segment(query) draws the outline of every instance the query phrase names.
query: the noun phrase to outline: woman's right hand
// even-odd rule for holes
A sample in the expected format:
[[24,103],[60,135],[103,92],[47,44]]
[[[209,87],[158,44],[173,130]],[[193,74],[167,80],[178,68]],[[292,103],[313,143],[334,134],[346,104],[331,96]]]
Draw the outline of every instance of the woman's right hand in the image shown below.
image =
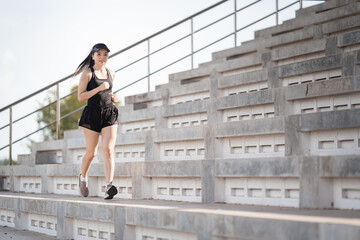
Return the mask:
[[98,87],[99,89],[99,91],[103,91],[109,89],[110,86],[108,82],[104,82]]

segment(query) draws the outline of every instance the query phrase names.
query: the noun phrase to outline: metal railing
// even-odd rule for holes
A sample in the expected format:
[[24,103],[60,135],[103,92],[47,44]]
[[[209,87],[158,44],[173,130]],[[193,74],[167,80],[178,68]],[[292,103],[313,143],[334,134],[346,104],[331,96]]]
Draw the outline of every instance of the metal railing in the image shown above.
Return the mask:
[[[279,25],[279,13],[284,10],[296,4],[299,4],[299,8],[302,8],[302,0],[297,0],[280,9],[278,7],[278,0],[274,0],[275,7],[275,11],[243,27],[238,28],[237,14],[264,0],[257,0],[239,9],[237,7],[237,1],[233,0],[234,6],[234,11],[194,31],[194,19],[200,15],[225,3],[231,1],[231,0],[223,0],[188,17],[162,30],[115,53],[109,56],[110,59],[138,46],[143,43],[147,43],[147,54],[140,58],[116,70],[115,72],[119,72],[143,60],[147,60],[147,74],[144,76],[117,90],[113,92],[115,93],[119,92],[147,78],[147,91],[150,92],[150,84],[151,76],[187,58],[191,58],[191,69],[194,69],[194,55],[217,43],[226,39],[232,36],[234,37],[234,43],[233,47],[237,47],[237,36],[239,32],[263,20],[275,15],[275,24]],[[82,110],[84,107],[75,110],[63,116],[60,116],[60,101],[76,93],[76,90],[65,96],[60,98],[59,89],[61,83],[72,78],[75,74],[71,74],[47,86],[0,109],[0,113],[6,110],[9,110],[9,123],[1,127],[0,126],[0,131],[8,127],[9,129],[9,143],[6,145],[1,147],[0,151],[8,147],[9,149],[9,164],[12,165],[12,145],[26,138],[55,124],[56,124],[56,139],[59,139],[60,135],[60,121]],[[13,140],[13,124],[30,116],[52,105],[52,104],[56,104],[56,120],[16,140]],[[209,27],[230,17],[234,17],[234,27],[232,32],[201,48],[194,51],[194,35]],[[190,53],[156,70],[151,72],[151,57],[155,54],[179,42],[189,38],[190,38],[191,45],[190,48]],[[56,100],[17,119],[13,120],[13,107],[18,104],[23,102],[53,87],[56,86]],[[190,33],[152,52],[150,50],[150,43],[153,38],[176,27],[185,22],[190,22]]]

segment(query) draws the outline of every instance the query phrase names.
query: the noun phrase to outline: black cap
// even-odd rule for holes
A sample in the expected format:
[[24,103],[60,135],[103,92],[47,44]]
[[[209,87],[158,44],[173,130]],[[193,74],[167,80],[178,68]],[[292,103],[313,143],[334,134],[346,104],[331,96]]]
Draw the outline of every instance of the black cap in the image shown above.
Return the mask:
[[95,45],[94,44],[92,51],[92,52],[96,52],[100,50],[100,49],[104,49],[108,51],[106,52],[110,52],[109,48],[104,44],[103,43],[99,43]]

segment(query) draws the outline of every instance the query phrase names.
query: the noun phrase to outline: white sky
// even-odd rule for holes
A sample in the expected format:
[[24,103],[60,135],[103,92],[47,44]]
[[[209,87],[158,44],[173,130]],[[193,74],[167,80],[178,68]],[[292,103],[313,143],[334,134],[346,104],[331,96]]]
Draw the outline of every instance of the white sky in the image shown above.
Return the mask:
[[[0,84],[1,88],[0,101],[0,109],[11,103],[74,72],[79,63],[85,58],[94,44],[100,42],[106,43],[112,53],[120,50],[158,31],[221,0],[138,0],[134,1],[124,0],[8,0],[0,0]],[[264,0],[263,4],[255,7],[248,13],[238,17],[238,27],[250,21],[254,13],[260,14],[258,18],[274,10],[275,0]],[[211,13],[194,21],[195,28],[201,27],[207,20],[219,16],[223,16],[233,9],[233,0],[222,7]],[[0,149],[8,140],[8,130],[4,129],[0,131]],[[8,111],[0,113],[0,127],[8,123]],[[298,4],[292,8],[291,13],[281,16],[285,19],[294,17],[294,10],[298,8]],[[253,0],[238,0],[238,8],[255,1]],[[253,39],[253,29],[249,29],[248,33],[244,34],[246,40]],[[233,27],[233,20],[229,19],[225,26],[215,31],[229,27],[230,31]],[[108,66],[115,70],[119,67],[110,58]],[[293,0],[279,0],[280,7],[295,1]],[[120,87],[124,77],[118,73],[117,81]],[[0,159],[7,156],[7,150],[0,151]],[[203,41],[195,42],[195,48],[200,48]],[[257,25],[258,29],[265,28],[267,23]],[[160,42],[172,37],[171,32],[170,35],[163,37]],[[305,2],[305,7],[319,2]],[[161,80],[164,84],[167,80],[165,74]],[[77,84],[77,79],[72,79],[71,85]],[[21,108],[14,115],[21,116]],[[186,30],[180,30],[187,34],[188,29],[185,25]],[[229,48],[224,45],[216,49]],[[200,56],[197,64],[203,62]],[[230,38],[227,43],[234,42]],[[214,31],[207,33],[213,35]],[[171,73],[176,72],[175,68]],[[158,44],[154,40],[154,45]]]
[[76,67],[85,57],[93,45],[98,42],[105,42],[113,53],[177,21],[218,1],[219,0],[157,0],[153,1],[145,0],[128,1],[124,0],[13,0],[0,0],[0,27],[1,31],[0,46],[0,83],[2,87],[9,94],[0,96],[0,108],[73,72]]

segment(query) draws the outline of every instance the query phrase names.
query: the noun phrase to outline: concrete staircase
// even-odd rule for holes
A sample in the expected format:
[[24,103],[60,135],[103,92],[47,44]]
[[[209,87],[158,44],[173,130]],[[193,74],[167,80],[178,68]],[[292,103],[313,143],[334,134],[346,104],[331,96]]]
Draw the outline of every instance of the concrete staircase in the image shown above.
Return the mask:
[[63,239],[192,240],[295,239],[360,239],[360,0],[331,0],[319,5],[297,11],[296,18],[285,22],[281,25],[255,32],[255,39],[238,47],[214,53],[212,61],[202,64],[196,69],[170,75],[168,84],[157,86],[156,91],[127,97],[124,106],[120,108],[120,125],[114,154],[116,163],[114,183],[120,192],[111,202],[103,200],[105,184],[103,174],[103,161],[100,155],[96,157],[89,173],[90,198],[82,198],[79,194],[77,177],[80,171],[81,158],[85,152],[85,140],[81,129],[67,131],[63,140],[35,143],[31,155],[18,156],[19,165],[0,167],[1,187],[5,191],[0,193],[0,225],[44,233]]

